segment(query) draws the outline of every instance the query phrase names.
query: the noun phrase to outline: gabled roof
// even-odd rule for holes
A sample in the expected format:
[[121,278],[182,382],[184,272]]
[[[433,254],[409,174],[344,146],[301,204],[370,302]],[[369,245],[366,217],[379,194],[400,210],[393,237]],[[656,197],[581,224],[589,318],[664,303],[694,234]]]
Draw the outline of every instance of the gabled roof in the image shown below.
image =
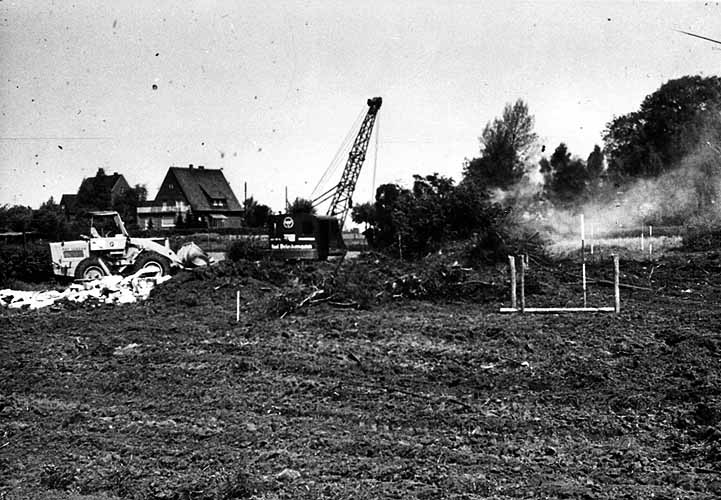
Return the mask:
[[65,206],[67,210],[71,210],[76,208],[77,204],[77,194],[63,194],[60,200],[59,205]]
[[[180,188],[183,192],[193,210],[200,211],[241,211],[242,207],[235,196],[222,171],[217,169],[170,167],[170,171],[173,173]],[[224,200],[227,205],[221,208],[212,206],[210,202],[214,199]]]
[[81,190],[83,185],[88,184],[93,185],[93,192],[106,193],[110,193],[123,176],[116,172],[111,175],[105,174],[103,169],[99,169],[96,176],[83,179],[81,186]]

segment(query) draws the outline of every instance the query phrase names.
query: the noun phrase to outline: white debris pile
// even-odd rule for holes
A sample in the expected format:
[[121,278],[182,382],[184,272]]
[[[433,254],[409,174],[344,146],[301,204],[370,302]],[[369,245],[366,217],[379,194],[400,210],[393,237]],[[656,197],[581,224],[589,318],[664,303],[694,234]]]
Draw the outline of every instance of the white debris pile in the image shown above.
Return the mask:
[[127,277],[117,276],[108,276],[95,280],[84,282],[74,283],[62,291],[53,290],[45,291],[22,291],[6,289],[0,290],[0,305],[10,308],[19,309],[38,309],[52,305],[61,300],[79,303],[90,301],[101,304],[120,304],[131,303],[147,299],[152,289],[157,285],[169,280],[171,276],[158,276],[155,270],[149,269],[140,271]]

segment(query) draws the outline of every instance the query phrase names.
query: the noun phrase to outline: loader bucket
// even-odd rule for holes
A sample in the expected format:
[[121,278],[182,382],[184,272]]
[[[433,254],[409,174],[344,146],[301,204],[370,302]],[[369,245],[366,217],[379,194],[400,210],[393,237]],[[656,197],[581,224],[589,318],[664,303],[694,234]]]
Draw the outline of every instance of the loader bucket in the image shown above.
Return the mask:
[[183,245],[177,252],[178,257],[184,267],[201,267],[209,265],[212,260],[205,251],[204,251],[196,244],[192,242]]

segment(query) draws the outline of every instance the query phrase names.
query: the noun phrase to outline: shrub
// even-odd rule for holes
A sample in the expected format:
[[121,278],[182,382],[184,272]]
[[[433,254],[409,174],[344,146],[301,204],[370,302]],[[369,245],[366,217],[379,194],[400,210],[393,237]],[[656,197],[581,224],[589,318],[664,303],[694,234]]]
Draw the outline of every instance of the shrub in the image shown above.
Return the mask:
[[262,258],[265,252],[265,247],[264,242],[259,238],[250,237],[241,239],[233,240],[228,246],[226,256],[230,261],[237,262],[240,260],[258,260]]
[[51,280],[53,277],[52,265],[49,246],[47,244],[35,243],[30,243],[25,245],[6,245],[0,246],[0,283],[6,283],[10,280],[18,280],[32,282],[41,282]]

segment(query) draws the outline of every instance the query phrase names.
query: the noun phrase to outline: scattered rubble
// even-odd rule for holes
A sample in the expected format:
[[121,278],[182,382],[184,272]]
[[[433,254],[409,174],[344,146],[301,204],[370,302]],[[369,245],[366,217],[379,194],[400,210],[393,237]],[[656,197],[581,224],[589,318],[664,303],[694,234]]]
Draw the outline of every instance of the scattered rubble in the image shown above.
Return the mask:
[[28,309],[33,310],[51,306],[61,301],[67,301],[75,303],[83,303],[90,302],[100,304],[126,304],[144,300],[148,298],[152,289],[157,285],[169,280],[171,276],[157,276],[157,271],[150,269],[143,269],[132,275],[125,277],[113,275],[96,280],[73,283],[64,290],[25,291],[6,289],[0,290],[0,304],[11,309]]

